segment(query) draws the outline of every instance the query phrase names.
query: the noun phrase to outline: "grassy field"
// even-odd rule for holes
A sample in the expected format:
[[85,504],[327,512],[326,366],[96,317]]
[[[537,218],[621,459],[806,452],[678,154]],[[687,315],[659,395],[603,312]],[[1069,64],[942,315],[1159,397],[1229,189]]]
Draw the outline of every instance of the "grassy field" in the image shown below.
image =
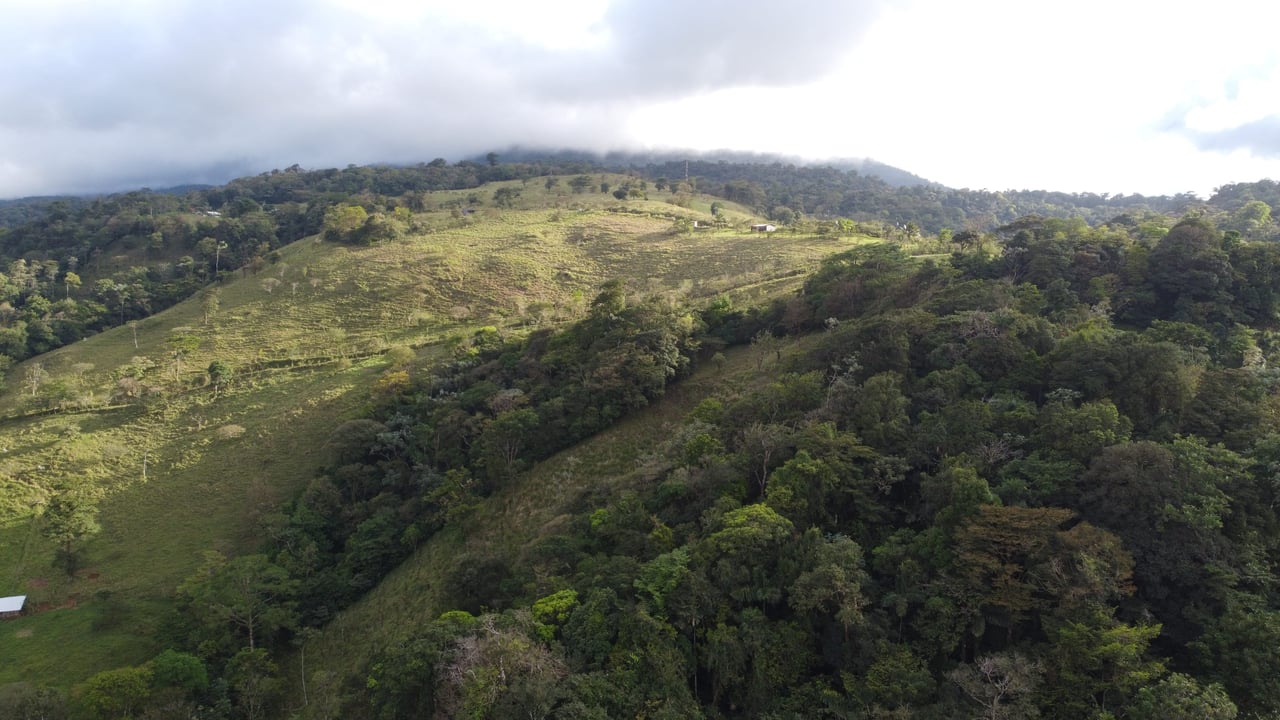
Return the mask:
[[[396,345],[416,348],[420,368],[446,355],[452,343],[489,324],[509,334],[575,318],[606,279],[624,276],[635,292],[677,295],[695,301],[728,292],[743,303],[790,291],[821,258],[857,240],[723,230],[675,233],[674,217],[709,219],[707,197],[676,198],[691,207],[673,206],[669,192],[621,203],[606,195],[568,195],[530,183],[512,209],[483,208],[458,218],[449,206],[467,192],[441,193],[431,211],[414,217],[415,233],[371,247],[342,247],[309,238],[282,249],[277,263],[222,284],[220,307],[207,318],[196,298],[129,327],[116,328],[16,367],[0,397],[0,595],[27,594],[35,614],[0,625],[0,684],[19,680],[68,686],[99,670],[145,660],[157,651],[156,628],[176,584],[199,564],[203,550],[243,551],[256,545],[259,517],[308,482],[323,459],[318,451],[333,426],[360,413],[387,364],[380,353]],[[101,532],[84,547],[84,568],[72,579],[52,567],[53,548],[40,532],[40,505],[59,487],[71,487],[99,499]],[[409,588],[429,599],[416,573],[431,562],[415,561],[392,577],[367,606]],[[232,365],[235,379],[227,390],[215,393],[203,371],[216,359]],[[76,399],[57,412],[33,412],[53,386]],[[495,498],[493,502],[554,508],[554,497]],[[48,377],[34,391],[20,380],[32,363],[40,363]],[[359,626],[359,621],[344,619],[323,642]],[[122,397],[120,377],[136,377],[132,396]],[[174,357],[174,337],[188,338],[186,355]],[[737,223],[747,216],[729,205],[725,213]],[[473,191],[487,200],[493,187]],[[74,648],[74,662],[60,660]]]

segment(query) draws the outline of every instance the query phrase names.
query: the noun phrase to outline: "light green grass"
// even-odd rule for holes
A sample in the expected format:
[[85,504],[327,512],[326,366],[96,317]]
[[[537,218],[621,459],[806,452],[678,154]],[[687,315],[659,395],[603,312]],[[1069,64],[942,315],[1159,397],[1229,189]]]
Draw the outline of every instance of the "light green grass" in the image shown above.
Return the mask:
[[48,678],[86,677],[105,668],[143,663],[156,653],[151,638],[165,610],[165,604],[154,602],[136,602],[127,607],[110,629],[95,629],[95,623],[103,622],[103,601],[95,601],[0,623],[0,684],[25,680],[36,681]]
[[[29,415],[32,401],[20,382],[25,366],[15,368],[0,398],[0,595],[27,593],[35,607],[77,606],[22,618],[22,630],[49,643],[1,644],[0,683],[19,680],[67,687],[93,673],[159,651],[149,625],[119,624],[82,635],[82,659],[73,664],[50,661],[55,646],[87,628],[85,616],[100,612],[105,591],[128,617],[154,616],[178,583],[198,565],[203,550],[246,551],[261,539],[258,518],[310,481],[323,459],[319,450],[332,428],[361,411],[385,366],[377,354],[397,344],[419,348],[418,373],[446,355],[447,340],[493,324],[508,334],[525,332],[540,324],[566,322],[583,312],[603,280],[626,277],[635,292],[674,295],[696,302],[722,293],[757,300],[788,292],[822,258],[857,241],[725,231],[672,234],[672,216],[695,217],[704,197],[687,210],[664,201],[671,194],[650,192],[652,199],[622,203],[601,194],[570,195],[563,177],[559,194],[531,180],[514,209],[489,208],[493,187],[476,190],[487,204],[474,216],[457,219],[445,208],[415,217],[422,232],[372,247],[341,247],[308,238],[288,246],[257,276],[240,274],[222,286],[221,308],[205,323],[199,300],[187,301],[142,322],[134,329],[120,327],[37,358],[55,382],[73,388],[88,410]],[[54,488],[67,484],[99,498],[102,532],[84,546],[85,568],[70,580],[51,567],[53,551],[30,517]],[[157,394],[119,406],[107,406],[120,372],[140,357],[155,365],[142,378]],[[232,387],[217,397],[204,383],[204,370],[215,359],[231,364],[237,376]],[[167,339],[176,331],[199,337],[199,347],[176,366]],[[430,598],[411,565],[387,581]],[[547,498],[494,498],[529,508],[540,507]],[[440,207],[451,195],[429,197],[428,207]],[[262,280],[279,281],[269,294]]]

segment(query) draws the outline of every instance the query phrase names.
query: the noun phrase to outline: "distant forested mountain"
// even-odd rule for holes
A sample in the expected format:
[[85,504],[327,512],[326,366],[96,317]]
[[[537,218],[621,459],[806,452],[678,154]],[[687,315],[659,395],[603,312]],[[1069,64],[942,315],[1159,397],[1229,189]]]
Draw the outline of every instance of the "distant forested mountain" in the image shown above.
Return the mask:
[[[1098,224],[1124,212],[1182,212],[1200,203],[1191,195],[1169,197],[1121,196],[1043,191],[1004,191],[950,189],[934,184],[895,187],[878,177],[827,166],[800,166],[780,164],[739,164],[700,162],[688,162],[688,172],[699,191],[716,194],[758,209],[772,219],[794,215],[819,219],[841,217],[862,221],[873,220],[899,225],[914,222],[926,232],[935,233],[945,228],[987,230],[1023,215],[1034,214],[1049,217],[1080,217],[1090,224]],[[643,173],[649,177],[683,178],[684,162],[645,166]]]
[[985,230],[1030,214],[1048,217],[1082,217],[1090,224],[1098,224],[1122,213],[1180,213],[1203,204],[1191,194],[1169,196],[1118,195],[1027,190],[992,191],[948,188],[898,168],[871,160],[840,160],[806,163],[796,158],[748,153],[720,152],[703,154],[667,152],[594,154],[574,151],[539,152],[516,149],[503,156],[524,161],[572,161],[596,164],[615,171],[634,173],[655,182],[688,182],[699,192],[718,195],[756,209],[771,220],[796,216],[818,219],[848,218],[861,221],[880,221],[902,226],[911,221],[930,234],[946,228]]
[[[583,162],[617,171],[640,170],[653,177],[664,175],[673,179],[684,179],[684,165],[689,162],[691,174],[704,175],[693,171],[694,164],[707,164],[741,166],[768,166],[775,165],[807,167],[824,166],[878,178],[893,188],[920,185],[942,187],[936,183],[902,169],[870,159],[835,159],[827,161],[806,161],[797,157],[776,154],[721,150],[706,152],[674,151],[617,151],[600,154],[574,150],[540,151],[517,148],[502,153],[502,157],[515,162]],[[655,174],[657,168],[667,168],[667,172]]]
[[37,220],[43,216],[54,203],[62,203],[70,205],[82,202],[82,199],[70,196],[52,196],[48,197],[33,197],[5,200],[0,200],[0,229],[16,227]]

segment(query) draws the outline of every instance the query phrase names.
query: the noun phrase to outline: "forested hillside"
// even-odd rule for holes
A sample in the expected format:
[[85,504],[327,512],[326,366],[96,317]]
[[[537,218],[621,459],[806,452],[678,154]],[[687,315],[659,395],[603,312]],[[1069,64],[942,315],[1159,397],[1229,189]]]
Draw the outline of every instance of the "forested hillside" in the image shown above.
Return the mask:
[[[543,166],[502,164],[269,173],[168,202],[146,192],[113,200],[135,223],[125,236],[88,209],[59,208],[0,237],[29,255],[61,232],[66,247],[122,249],[155,217],[194,230],[170,247],[162,224],[150,231],[156,265],[206,232],[216,244],[191,269],[190,291],[213,279],[292,320],[311,302],[289,263],[333,274],[311,288],[353,286],[334,318],[397,295],[389,270],[337,279],[340,264],[423,262],[415,303],[449,290],[458,311],[448,332],[403,327],[364,394],[329,422],[325,440],[289,450],[307,458],[286,497],[257,492],[249,547],[220,542],[178,583],[146,601],[161,609],[146,635],[158,654],[129,660],[67,688],[16,684],[0,690],[0,709],[80,717],[489,717],[1264,718],[1280,713],[1280,525],[1274,476],[1279,457],[1280,253],[1270,212],[1274,183],[1225,186],[1211,201],[973,192],[921,187],[898,191],[850,172],[773,166],[691,169],[688,182],[663,167],[610,177],[581,166],[542,179]],[[220,394],[237,390],[251,415],[269,404],[211,363],[199,380],[128,400],[147,421],[218,413]],[[49,266],[10,295],[29,352],[41,294],[62,282],[66,301],[76,296],[66,268]],[[52,501],[45,511],[70,581],[94,518]],[[815,247],[843,248],[784,293],[751,294],[748,286],[786,280]],[[126,288],[103,302],[101,328],[146,313]],[[472,263],[518,285],[517,311],[480,308],[496,287]],[[175,379],[193,336],[224,345],[218,326],[169,333]],[[699,266],[723,266],[753,256],[720,295],[709,278],[689,280]],[[82,407],[35,384],[25,411],[65,412]],[[774,235],[749,233],[752,211],[780,221]],[[94,604],[109,628],[110,593]],[[165,466],[181,477],[186,449]],[[471,191],[500,172],[505,183]]]
[[[834,257],[795,300],[775,310],[774,333],[819,332],[811,348],[778,365],[775,382],[705,399],[644,464],[642,481],[617,494],[585,494],[570,519],[518,554],[456,568],[441,618],[374,660],[368,670],[370,717],[509,716],[533,708],[537,717],[1266,717],[1278,710],[1277,530],[1272,473],[1277,447],[1273,327],[1279,281],[1275,246],[1228,245],[1204,220],[1189,218],[1153,244],[1112,229],[1067,234],[1050,222],[1023,222],[998,256],[980,248],[945,262],[914,262],[889,246],[868,246]],[[779,336],[757,336],[759,362],[773,362]],[[491,398],[520,388],[518,377],[489,387]]]
[[[167,647],[187,648],[187,632],[174,616],[177,589],[213,555],[233,561],[253,554],[277,529],[279,505],[305,489],[339,446],[334,429],[365,414],[370,403],[403,390],[410,377],[426,377],[486,349],[582,319],[606,280],[626,278],[625,297],[690,312],[722,294],[744,304],[794,288],[820,258],[866,238],[792,234],[786,242],[741,228],[753,219],[735,204],[689,193],[624,190],[625,201],[599,190],[600,182],[627,187],[628,177],[606,174],[512,180],[482,188],[423,192],[423,211],[368,210],[353,198],[326,213],[322,233],[274,250],[262,266],[223,274],[194,299],[21,362],[0,394],[0,564],[5,570],[1,594],[27,594],[27,613],[0,626],[0,708],[35,701],[28,690],[92,714],[86,680],[111,667],[146,665],[123,674],[135,679],[156,670],[150,660]],[[411,533],[379,556],[391,564],[365,568],[367,584],[416,546]],[[364,585],[349,591],[335,586],[325,602],[343,604],[362,594]],[[147,692],[148,704],[165,705],[167,693]],[[72,657],[49,652],[70,644],[78,649]],[[264,639],[280,652],[275,633]]]

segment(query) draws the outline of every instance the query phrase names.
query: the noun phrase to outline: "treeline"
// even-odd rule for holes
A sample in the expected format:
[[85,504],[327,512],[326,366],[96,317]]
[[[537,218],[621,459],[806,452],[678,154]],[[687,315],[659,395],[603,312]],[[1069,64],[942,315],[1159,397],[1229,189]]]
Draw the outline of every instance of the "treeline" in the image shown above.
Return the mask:
[[1280,201],[1280,186],[1271,180],[1222,186],[1206,203],[1190,193],[1167,196],[1120,195],[1029,190],[992,191],[948,188],[889,166],[867,161],[856,167],[839,162],[828,165],[807,165],[746,153],[718,153],[711,157],[684,158],[661,154],[611,153],[602,156],[564,151],[545,153],[523,151],[513,156],[526,161],[570,161],[638,175],[660,183],[714,195],[748,206],[766,218],[788,224],[795,219],[832,220],[845,217],[860,222],[879,222],[901,227],[910,223],[931,234],[948,229],[986,231],[1028,215],[1067,219],[1078,218],[1091,225],[1101,225],[1120,215],[1181,214],[1192,211],[1210,214],[1222,229],[1235,229],[1257,239],[1273,239],[1277,232],[1269,213]]
[[912,222],[930,234],[946,229],[986,231],[1025,215],[1082,219],[1096,226],[1121,213],[1181,213],[1204,204],[1191,194],[1164,196],[1120,195],[1021,190],[1000,192],[949,188],[892,167],[868,161],[854,167],[847,163],[806,165],[783,159],[747,153],[726,152],[688,158],[659,153],[610,153],[602,156],[587,153],[518,151],[512,156],[527,161],[577,161],[619,172],[632,173],[660,183],[719,196],[750,207],[764,217],[789,223],[791,217],[830,220],[843,217],[862,222],[879,222],[902,226]]
[[0,228],[10,228],[39,220],[46,213],[49,206],[56,202],[60,202],[70,205],[77,205],[86,201],[76,197],[47,196],[49,197],[33,197],[18,199],[0,200]]
[[[895,187],[877,177],[853,170],[781,164],[735,164],[697,161],[688,163],[688,172],[697,178],[697,190],[742,203],[775,220],[790,214],[817,219],[844,217],[859,221],[878,221],[898,225],[914,223],[930,234],[947,228],[987,230],[1025,215],[1083,219],[1090,224],[1100,224],[1124,212],[1181,213],[1202,203],[1193,195],[1166,196],[1110,195],[1040,191],[1002,191],[954,189],[928,184]],[[644,166],[639,170],[648,177],[684,178],[685,166],[683,161]]]

